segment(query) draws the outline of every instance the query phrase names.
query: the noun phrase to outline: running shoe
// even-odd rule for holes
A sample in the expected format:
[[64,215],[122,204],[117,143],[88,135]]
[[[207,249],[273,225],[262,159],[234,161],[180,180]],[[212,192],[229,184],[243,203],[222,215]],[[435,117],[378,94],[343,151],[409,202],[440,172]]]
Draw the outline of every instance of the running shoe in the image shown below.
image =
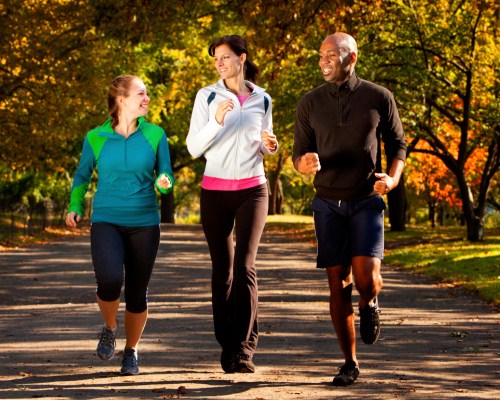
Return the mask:
[[236,355],[235,360],[236,365],[235,372],[244,373],[254,373],[256,368],[254,364],[250,355],[244,353],[240,353]]
[[332,382],[333,386],[347,386],[352,385],[360,374],[360,370],[358,366],[354,361],[351,361],[346,363],[340,368],[338,374],[334,378]]
[[235,359],[232,352],[223,350],[221,354],[220,362],[221,364],[222,369],[227,373],[232,373],[236,372],[237,367]]
[[376,297],[372,305],[368,304],[364,308],[359,307],[360,321],[360,333],[362,341],[366,344],[372,344],[376,342],[380,334],[381,327],[379,313],[380,315],[380,310],[378,306],[378,300]]
[[137,353],[135,349],[125,349],[121,359],[122,360],[121,375],[136,375],[139,373],[138,362],[138,358]]
[[116,342],[116,331],[114,332],[110,329],[105,326],[102,329],[101,333],[98,334],[99,342],[96,350],[98,355],[100,359],[105,361],[109,360],[114,357]]

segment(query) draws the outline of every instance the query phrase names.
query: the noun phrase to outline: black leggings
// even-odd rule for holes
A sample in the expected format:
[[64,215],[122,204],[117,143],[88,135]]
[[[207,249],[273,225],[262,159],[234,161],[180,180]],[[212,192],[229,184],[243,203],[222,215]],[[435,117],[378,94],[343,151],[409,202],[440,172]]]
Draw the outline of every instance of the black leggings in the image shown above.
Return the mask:
[[127,227],[101,222],[91,224],[91,251],[97,285],[97,295],[101,300],[110,302],[119,299],[124,279],[125,279],[125,296],[126,310],[133,313],[141,313],[147,309],[147,292],[149,282],[159,246],[160,230],[158,225],[143,227]]
[[[212,301],[215,335],[223,350],[235,353],[243,353],[253,356],[257,346],[258,336],[258,299],[257,276],[255,264],[259,242],[264,228],[268,209],[268,193],[267,184],[252,188],[235,191],[225,191],[201,190],[201,220],[209,248],[212,262]],[[233,241],[233,226],[236,230],[236,247]]]

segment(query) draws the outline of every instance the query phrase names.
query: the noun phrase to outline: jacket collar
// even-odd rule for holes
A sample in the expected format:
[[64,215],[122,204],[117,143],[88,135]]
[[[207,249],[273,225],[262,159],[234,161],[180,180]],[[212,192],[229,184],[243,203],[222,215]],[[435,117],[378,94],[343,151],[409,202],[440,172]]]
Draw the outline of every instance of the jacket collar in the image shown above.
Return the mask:
[[[249,81],[245,80],[245,84],[250,87],[253,88],[251,95],[258,94],[265,92],[265,89]],[[223,79],[218,80],[215,85],[216,89],[221,91],[231,93],[226,87],[224,83]]]
[[340,95],[342,96],[355,91],[359,84],[360,80],[357,76],[354,71],[347,81],[340,84],[327,82],[327,86],[329,91],[335,95]]
[[[102,132],[110,134],[114,134],[114,130],[112,126],[111,127],[112,118],[110,117],[101,125],[100,130],[100,132]],[[141,129],[142,125],[146,122],[144,117],[139,117],[138,120],[137,130]]]

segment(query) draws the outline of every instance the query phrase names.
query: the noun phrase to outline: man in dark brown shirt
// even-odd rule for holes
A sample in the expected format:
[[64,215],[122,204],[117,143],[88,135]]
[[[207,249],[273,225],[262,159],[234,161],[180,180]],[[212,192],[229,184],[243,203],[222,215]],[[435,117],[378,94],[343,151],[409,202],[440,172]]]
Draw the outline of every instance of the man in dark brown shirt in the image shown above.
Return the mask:
[[[397,186],[404,166],[406,155],[406,141],[394,98],[391,92],[385,88],[357,77],[354,69],[357,59],[357,44],[353,37],[340,31],[324,39],[319,52],[319,66],[326,83],[304,95],[297,106],[293,158],[295,169],[304,174],[315,174],[314,183],[316,195],[312,203],[318,247],[317,267],[326,269],[330,291],[330,313],[345,360],[344,364],[332,381],[334,386],[346,386],[354,383],[360,373],[356,353],[355,321],[351,295],[354,282],[359,293],[360,331],[362,340],[369,345],[378,339],[380,332],[379,310],[377,297],[383,285],[380,270],[384,247],[384,215],[385,203],[382,196]],[[382,140],[389,169],[388,174],[380,172]]]

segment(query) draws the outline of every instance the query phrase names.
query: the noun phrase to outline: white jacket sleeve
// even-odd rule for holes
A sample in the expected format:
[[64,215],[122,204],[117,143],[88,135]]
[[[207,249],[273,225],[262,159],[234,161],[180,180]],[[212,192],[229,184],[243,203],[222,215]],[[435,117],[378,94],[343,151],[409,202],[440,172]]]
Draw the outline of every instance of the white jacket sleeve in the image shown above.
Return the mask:
[[[270,131],[268,132],[273,132],[272,108],[272,101],[269,95],[269,105],[266,113],[262,121],[262,125],[261,132],[265,130]],[[274,154],[278,151],[279,142],[274,150],[271,153],[263,143],[261,145],[261,152],[265,154]]]
[[197,94],[194,104],[190,124],[190,128],[186,140],[188,151],[195,158],[197,158],[204,154],[213,142],[222,128],[222,125],[218,124],[215,118],[215,115],[210,115],[207,97],[203,94],[203,90],[199,90]]

